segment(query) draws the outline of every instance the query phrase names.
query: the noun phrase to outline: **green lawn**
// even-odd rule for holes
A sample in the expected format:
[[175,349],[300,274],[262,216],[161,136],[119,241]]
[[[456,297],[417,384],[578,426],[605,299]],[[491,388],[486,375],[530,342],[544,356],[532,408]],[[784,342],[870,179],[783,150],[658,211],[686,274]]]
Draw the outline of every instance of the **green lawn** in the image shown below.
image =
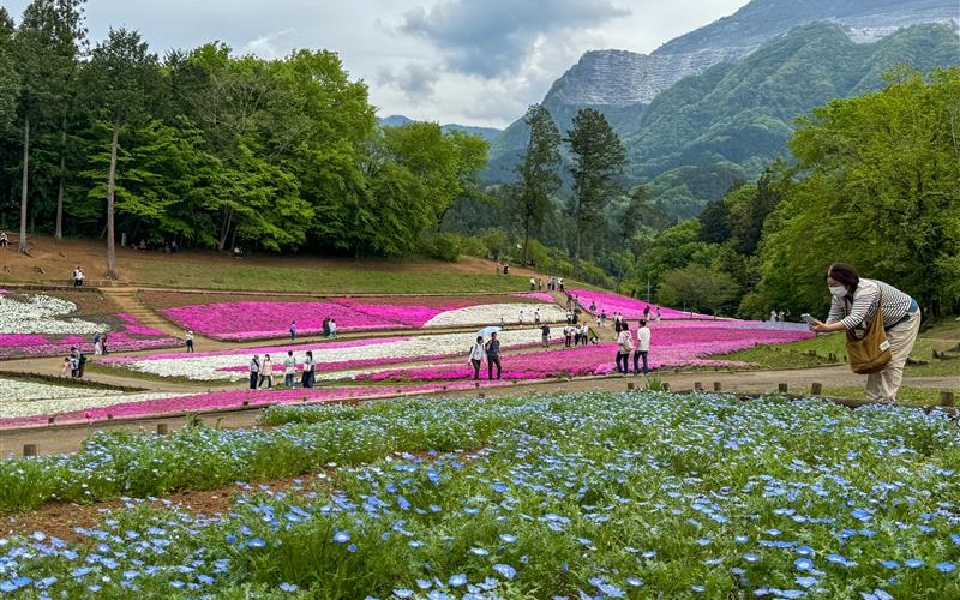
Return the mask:
[[[845,337],[841,334],[832,334],[788,344],[761,345],[753,348],[725,355],[710,357],[715,359],[752,362],[765,369],[807,368],[831,364],[827,358],[829,354],[834,353],[842,363],[845,357]],[[912,377],[943,377],[956,376],[960,379],[960,360],[944,361],[931,359],[933,349],[943,351],[956,346],[960,341],[960,323],[951,319],[935,326],[921,335],[916,342],[912,355],[912,359],[927,361],[928,365],[907,365],[904,375]],[[816,355],[809,354],[812,350]]]
[[219,261],[208,264],[200,263],[187,264],[161,261],[145,261],[136,267],[136,284],[166,286],[187,289],[232,289],[324,293],[374,293],[397,294],[436,293],[495,293],[528,291],[527,278],[518,276],[499,276],[492,274],[460,273],[444,271],[444,265],[438,263],[434,271],[405,270],[400,268],[390,270],[387,264],[374,269],[360,265],[356,268],[321,269],[315,266],[260,266],[237,261],[236,264]]

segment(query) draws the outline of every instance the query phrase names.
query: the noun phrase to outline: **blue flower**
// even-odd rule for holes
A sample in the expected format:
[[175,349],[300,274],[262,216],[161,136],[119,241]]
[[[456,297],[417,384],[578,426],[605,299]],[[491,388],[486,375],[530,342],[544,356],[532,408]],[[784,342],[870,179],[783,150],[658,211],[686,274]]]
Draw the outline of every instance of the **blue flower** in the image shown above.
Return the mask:
[[458,574],[450,577],[448,581],[449,585],[454,588],[463,586],[467,583],[468,579],[466,575],[462,574]]
[[516,570],[512,566],[505,564],[495,564],[492,568],[500,574],[508,579],[512,579],[516,574]]
[[596,586],[604,595],[614,598],[621,598],[625,596],[625,592],[617,586],[607,583],[602,583]]
[[794,561],[795,568],[801,571],[808,571],[813,569],[814,565],[813,561],[808,558],[799,558]]
[[349,542],[351,538],[349,533],[346,529],[342,531],[337,531],[333,537],[333,541],[340,543],[344,543]]
[[397,588],[393,590],[393,594],[400,598],[412,598],[416,593],[412,590],[403,588]]
[[923,559],[915,558],[904,560],[904,564],[908,567],[914,569],[918,568],[924,565],[925,561]]
[[955,564],[949,563],[943,562],[945,563],[938,563],[936,566],[937,569],[942,572],[952,572],[957,568]]
[[278,586],[280,590],[287,592],[294,592],[299,588],[295,585],[287,582],[283,582]]
[[881,562],[882,566],[888,569],[897,569],[901,566],[897,561],[891,560],[885,560]]
[[514,535],[508,534],[501,534],[499,537],[500,540],[505,543],[511,543],[515,542],[518,538]]
[[246,544],[248,547],[262,548],[266,546],[266,542],[262,539],[258,538],[254,538],[247,541]]
[[759,562],[760,558],[757,554],[753,553],[747,553],[743,556],[745,560],[749,562],[754,563]]
[[633,587],[641,587],[645,584],[642,579],[638,577],[629,577],[625,580],[627,584]]
[[815,577],[809,576],[797,576],[796,579],[796,583],[801,586],[805,588],[809,588],[816,584],[817,580]]
[[417,579],[417,585],[419,589],[425,590],[430,589],[433,585],[431,581],[427,580]]

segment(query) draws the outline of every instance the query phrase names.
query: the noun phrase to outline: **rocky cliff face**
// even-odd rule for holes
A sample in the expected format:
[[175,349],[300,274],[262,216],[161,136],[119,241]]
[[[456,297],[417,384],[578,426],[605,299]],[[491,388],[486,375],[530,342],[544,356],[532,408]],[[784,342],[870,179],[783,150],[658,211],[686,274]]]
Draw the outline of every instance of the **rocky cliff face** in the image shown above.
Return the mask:
[[955,0],[755,0],[734,14],[669,42],[650,54],[641,54],[620,50],[600,50],[588,52],[553,85],[547,97],[547,104],[558,104],[619,107],[639,103],[647,103],[685,77],[696,75],[721,62],[735,62],[751,54],[764,44],[799,26],[817,21],[833,21],[842,25],[852,40],[862,43],[869,43],[890,35],[902,28],[919,23],[943,23],[960,30],[960,7]]

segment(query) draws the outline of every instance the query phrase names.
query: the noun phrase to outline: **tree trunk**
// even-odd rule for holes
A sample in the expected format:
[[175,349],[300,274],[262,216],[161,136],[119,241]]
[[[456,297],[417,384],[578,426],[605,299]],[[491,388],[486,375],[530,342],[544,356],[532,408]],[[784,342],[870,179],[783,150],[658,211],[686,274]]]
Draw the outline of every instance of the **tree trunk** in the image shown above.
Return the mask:
[[116,118],[114,126],[114,130],[111,147],[111,153],[108,180],[107,203],[107,273],[106,275],[108,279],[116,279],[115,264],[115,250],[114,213],[115,191],[116,160],[118,147],[120,128],[120,119]]
[[64,113],[61,136],[60,165],[60,172],[58,196],[55,223],[55,240],[62,240],[62,219],[63,203],[65,191],[65,165],[66,143],[66,114]]
[[523,265],[526,266],[528,265],[528,254],[530,231],[530,217],[529,212],[526,215],[524,229],[525,236],[524,240],[523,257]]
[[28,200],[30,141],[30,126],[29,115],[25,115],[24,127],[23,158],[22,188],[20,224],[20,229],[18,247],[18,251],[22,253],[26,253],[27,204]]
[[233,213],[232,209],[228,207],[225,218],[221,225],[221,231],[218,248],[218,251],[223,251],[226,243],[232,221]]

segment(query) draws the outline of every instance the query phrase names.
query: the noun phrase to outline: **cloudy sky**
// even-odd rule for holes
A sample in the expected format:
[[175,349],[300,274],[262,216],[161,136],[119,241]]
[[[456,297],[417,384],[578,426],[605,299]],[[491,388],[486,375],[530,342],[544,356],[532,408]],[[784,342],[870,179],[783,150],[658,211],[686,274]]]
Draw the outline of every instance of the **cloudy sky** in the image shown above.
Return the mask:
[[[746,0],[461,0],[88,0],[86,15],[93,42],[103,37],[109,25],[138,29],[159,55],[172,48],[191,48],[212,40],[224,41],[239,52],[271,58],[282,56],[294,48],[326,48],[339,53],[352,77],[365,80],[381,115],[402,114],[418,119],[502,127],[523,114],[529,104],[541,100],[551,84],[588,49],[617,48],[647,53],[667,40],[736,11]],[[4,0],[4,5],[16,20],[28,0]]]

